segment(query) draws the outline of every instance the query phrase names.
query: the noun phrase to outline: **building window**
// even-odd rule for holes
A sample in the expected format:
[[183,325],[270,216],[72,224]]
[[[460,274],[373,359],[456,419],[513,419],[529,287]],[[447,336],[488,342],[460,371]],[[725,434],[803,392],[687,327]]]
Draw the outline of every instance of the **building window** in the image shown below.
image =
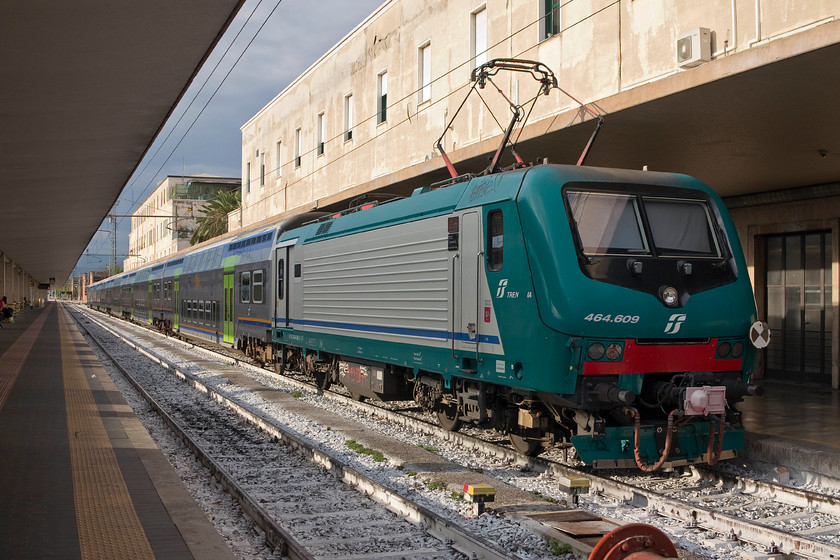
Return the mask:
[[265,152],[260,153],[260,187],[264,187],[265,183],[265,177],[266,159]]
[[275,152],[275,164],[276,178],[277,182],[281,182],[281,164],[282,160],[281,156],[282,150],[282,142],[278,140],[276,143]]
[[549,38],[560,33],[560,10],[561,4],[560,0],[542,0],[541,3],[542,33],[541,40]]
[[487,241],[486,254],[488,255],[487,262],[488,269],[491,271],[498,271],[502,269],[503,263],[503,248],[504,244],[503,225],[503,214],[501,210],[494,210],[488,213],[487,220],[488,225],[487,230]]
[[387,98],[388,80],[387,71],[384,71],[377,76],[377,125],[386,122],[387,118]]
[[354,118],[353,111],[353,93],[348,93],[344,99],[344,142],[351,140],[353,135]]
[[301,129],[297,128],[295,131],[295,166],[296,168],[300,167],[301,163]]
[[431,100],[431,47],[430,42],[427,42],[419,48],[418,57],[418,78],[419,88],[418,103],[422,103]]
[[471,70],[487,62],[487,15],[486,6],[483,6],[471,14],[471,61],[472,59]]
[[245,185],[245,190],[246,194],[251,192],[250,191],[251,168],[250,162],[246,162]]
[[317,145],[316,147],[317,155],[320,156],[324,155],[325,131],[325,116],[323,112],[320,112],[317,117]]

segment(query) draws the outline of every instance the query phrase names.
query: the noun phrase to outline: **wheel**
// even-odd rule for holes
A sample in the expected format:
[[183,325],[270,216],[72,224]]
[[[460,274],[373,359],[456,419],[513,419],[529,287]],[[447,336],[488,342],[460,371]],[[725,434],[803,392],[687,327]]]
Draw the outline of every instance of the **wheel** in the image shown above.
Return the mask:
[[332,381],[329,372],[318,370],[320,369],[316,368],[313,372],[313,376],[315,380],[317,387],[322,390],[325,391],[329,389],[331,385]]
[[509,433],[509,439],[515,450],[527,456],[533,457],[538,455],[543,451],[542,440],[533,438],[524,437],[513,433]]
[[438,422],[441,427],[448,431],[457,432],[463,424],[458,415],[457,405],[451,404],[446,404],[439,402],[435,410]]

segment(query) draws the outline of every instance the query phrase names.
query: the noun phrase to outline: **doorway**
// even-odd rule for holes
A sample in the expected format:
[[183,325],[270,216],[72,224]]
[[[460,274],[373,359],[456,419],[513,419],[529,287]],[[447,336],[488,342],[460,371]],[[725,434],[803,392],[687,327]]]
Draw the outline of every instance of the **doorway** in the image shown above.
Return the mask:
[[824,231],[768,236],[766,240],[766,316],[774,338],[766,350],[766,374],[768,378],[831,386],[832,352],[832,330],[833,318],[831,274],[832,242],[831,232]]

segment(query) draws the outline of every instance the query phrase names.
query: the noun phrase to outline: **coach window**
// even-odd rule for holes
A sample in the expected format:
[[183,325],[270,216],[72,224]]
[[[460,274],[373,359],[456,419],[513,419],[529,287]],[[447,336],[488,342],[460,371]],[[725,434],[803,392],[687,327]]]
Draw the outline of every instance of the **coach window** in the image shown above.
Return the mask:
[[204,324],[209,326],[212,325],[211,304],[210,300],[205,303],[205,315]]
[[216,301],[212,301],[212,309],[211,316],[212,326],[216,327],[217,325],[217,303]]
[[284,299],[284,293],[285,271],[285,262],[283,258],[278,261],[277,274],[278,284],[277,295],[277,299],[281,300]]
[[204,316],[205,306],[204,301],[200,301],[199,303],[198,301],[197,322],[199,324],[204,324]]
[[494,210],[488,213],[487,222],[487,247],[486,251],[488,256],[487,261],[487,266],[490,271],[498,271],[502,269],[503,263],[503,248],[504,244],[503,227],[503,215],[501,210]]
[[251,299],[251,272],[242,272],[240,276],[241,296],[241,303],[250,303]]
[[264,274],[262,270],[255,270],[253,272],[252,299],[253,303],[263,303],[263,292]]
[[190,300],[186,300],[186,312],[184,315],[187,320],[192,321],[192,304]]

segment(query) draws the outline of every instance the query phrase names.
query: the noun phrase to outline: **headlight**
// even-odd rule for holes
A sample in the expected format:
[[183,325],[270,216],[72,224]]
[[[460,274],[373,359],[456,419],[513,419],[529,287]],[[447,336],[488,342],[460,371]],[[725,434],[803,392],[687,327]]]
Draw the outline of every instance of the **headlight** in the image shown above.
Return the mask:
[[664,303],[669,307],[676,307],[679,301],[679,294],[676,288],[669,286],[662,289],[661,294],[661,298]]
[[718,358],[726,358],[730,353],[731,349],[731,345],[727,342],[722,342],[718,347]]
[[589,346],[587,350],[587,354],[590,359],[594,361],[600,360],[605,354],[606,350],[603,344],[599,342],[595,342]]
[[744,348],[744,344],[741,342],[736,342],[732,347],[732,356],[735,358],[739,358],[743,352]]

